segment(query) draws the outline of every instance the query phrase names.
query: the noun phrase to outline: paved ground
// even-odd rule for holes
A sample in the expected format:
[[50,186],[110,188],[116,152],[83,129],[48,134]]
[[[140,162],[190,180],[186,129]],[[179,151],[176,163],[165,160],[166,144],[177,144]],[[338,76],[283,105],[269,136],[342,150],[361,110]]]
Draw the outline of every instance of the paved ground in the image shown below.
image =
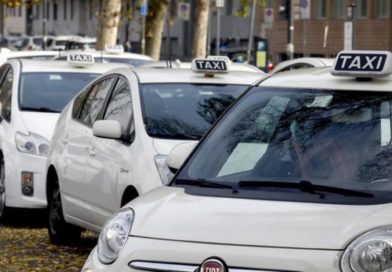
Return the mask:
[[11,216],[0,222],[0,272],[25,272],[68,271],[80,271],[88,255],[96,243],[97,235],[86,231],[83,235],[83,239],[79,246],[75,247],[60,247],[51,245],[47,234],[46,221],[46,215],[45,211],[27,211],[13,210]]

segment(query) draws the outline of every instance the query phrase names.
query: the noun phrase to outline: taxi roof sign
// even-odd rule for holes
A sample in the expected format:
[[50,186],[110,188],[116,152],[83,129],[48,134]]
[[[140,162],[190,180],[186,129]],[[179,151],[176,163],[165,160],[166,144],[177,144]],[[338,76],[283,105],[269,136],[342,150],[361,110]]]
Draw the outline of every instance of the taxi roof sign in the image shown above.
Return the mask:
[[81,66],[81,67],[90,65],[94,64],[94,58],[91,54],[83,52],[69,52],[67,56],[67,61],[69,64],[77,66]]
[[352,51],[344,51],[340,52],[336,58],[333,66],[331,72],[333,75],[342,76],[352,76],[362,78],[380,77],[390,75],[392,72],[392,53],[388,51],[363,51],[356,50]]
[[121,45],[105,45],[105,52],[109,53],[116,54],[124,53],[124,47]]
[[204,73],[207,75],[213,76],[214,74],[221,73],[228,73],[230,62],[230,60],[226,57],[215,56],[211,56],[207,58],[198,58],[193,60],[192,63],[192,71],[199,73]]

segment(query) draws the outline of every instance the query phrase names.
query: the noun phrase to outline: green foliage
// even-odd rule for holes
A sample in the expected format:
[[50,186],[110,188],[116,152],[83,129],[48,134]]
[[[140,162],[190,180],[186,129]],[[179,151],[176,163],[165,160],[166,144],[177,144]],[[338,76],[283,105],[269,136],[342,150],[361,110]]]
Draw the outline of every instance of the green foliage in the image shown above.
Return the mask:
[[2,4],[9,8],[17,8],[22,6],[23,5],[30,7],[35,4],[37,4],[41,3],[42,0],[0,0],[0,4]]
[[[236,11],[235,15],[241,17],[247,17],[250,13],[251,6],[253,2],[253,0],[240,0],[240,8]],[[266,1],[264,0],[258,0],[258,5],[261,7],[265,7]]]

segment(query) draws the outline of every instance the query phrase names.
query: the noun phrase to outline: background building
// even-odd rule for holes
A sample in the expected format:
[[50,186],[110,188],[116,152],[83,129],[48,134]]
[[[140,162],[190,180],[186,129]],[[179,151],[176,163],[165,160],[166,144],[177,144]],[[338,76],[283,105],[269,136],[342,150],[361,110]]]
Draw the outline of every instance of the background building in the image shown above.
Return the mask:
[[[308,56],[333,57],[344,48],[344,23],[349,20],[346,8],[355,2],[355,40],[354,44],[356,49],[392,50],[392,24],[391,13],[392,5],[390,0],[292,0],[294,23],[293,45],[295,57]],[[47,0],[30,8],[26,6],[14,9],[4,8],[4,26],[3,33],[8,34],[19,34],[42,35],[44,22],[46,19],[47,33],[60,35],[75,34],[90,36],[96,36],[97,30],[97,15],[100,9],[101,0]],[[268,39],[269,49],[269,57],[275,63],[287,58],[287,37],[288,23],[286,10],[289,0],[266,0],[266,6],[257,9],[254,35]],[[193,13],[194,0],[173,1],[170,10],[170,28],[165,27],[161,53],[163,58],[167,55],[168,49],[166,41],[169,33],[174,58],[186,59],[190,57],[191,48]],[[240,6],[240,0],[225,0],[225,6],[221,10],[221,49],[231,48],[246,49],[248,43],[250,16],[240,17],[235,15]],[[138,8],[139,0],[125,1],[124,10],[133,10],[129,17],[123,16],[118,36],[119,42],[123,43],[127,40],[132,41],[132,50],[140,53],[141,27],[142,18]],[[216,8],[211,8],[208,49],[212,55],[215,51],[215,47],[217,32],[217,17]],[[188,3],[190,10],[184,16],[177,3]]]
[[[354,1],[346,0],[326,0],[298,1],[293,0],[294,14],[297,20],[294,20],[294,57],[309,56],[333,57],[344,48],[344,23],[349,20],[347,13],[348,6],[355,3],[355,34],[354,49],[369,50],[392,50],[392,42],[391,29],[392,21],[390,16],[392,7],[390,0],[358,0]],[[284,14],[279,13],[285,1],[268,1],[269,7],[273,9],[274,13],[274,20],[271,27],[265,31],[265,35],[269,42],[269,53],[274,63],[287,58],[287,26],[288,22]],[[309,19],[303,19],[295,11],[299,12],[300,4],[304,2],[309,2]]]

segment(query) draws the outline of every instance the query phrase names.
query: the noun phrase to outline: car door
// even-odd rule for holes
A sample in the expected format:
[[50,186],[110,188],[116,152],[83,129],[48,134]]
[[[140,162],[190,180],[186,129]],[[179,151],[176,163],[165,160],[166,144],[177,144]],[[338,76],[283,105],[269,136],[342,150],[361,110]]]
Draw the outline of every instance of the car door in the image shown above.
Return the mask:
[[103,116],[103,120],[117,120],[120,124],[122,129],[123,139],[118,140],[101,138],[94,136],[91,139],[91,148],[95,152],[89,154],[86,163],[86,181],[84,190],[90,192],[86,196],[86,200],[91,206],[91,210],[88,216],[88,222],[101,227],[105,222],[119,207],[119,203],[118,198],[121,198],[121,192],[118,192],[118,184],[121,179],[128,179],[128,173],[132,172],[131,165],[129,161],[130,148],[132,148],[132,141],[134,137],[134,129],[133,114],[131,92],[127,79],[120,77],[113,91],[105,109]]
[[[88,207],[85,200],[87,195],[90,193],[88,189],[86,191],[85,180],[85,168],[86,160],[89,155],[90,149],[90,142],[92,134],[92,124],[98,118],[109,93],[117,77],[111,76],[100,80],[93,84],[89,90],[78,113],[72,113],[75,115],[64,133],[62,141],[64,142],[65,146],[63,154],[63,166],[61,170],[60,186],[62,191],[65,213],[73,217],[82,217]],[[81,102],[79,97],[75,99],[75,103]]]
[[[11,184],[15,181],[15,171],[14,169],[16,164],[15,159],[12,153],[16,152],[15,147],[15,128],[11,122],[11,117],[15,117],[12,114],[13,98],[12,94],[13,90],[13,85],[16,80],[14,78],[15,74],[12,67],[8,64],[0,67],[0,77],[1,81],[0,90],[0,101],[2,106],[0,114],[1,121],[0,124],[0,143],[2,152],[4,157],[5,171],[5,185],[6,191],[11,191],[10,188]],[[8,197],[8,200],[6,197],[6,202],[12,201],[12,197]]]

